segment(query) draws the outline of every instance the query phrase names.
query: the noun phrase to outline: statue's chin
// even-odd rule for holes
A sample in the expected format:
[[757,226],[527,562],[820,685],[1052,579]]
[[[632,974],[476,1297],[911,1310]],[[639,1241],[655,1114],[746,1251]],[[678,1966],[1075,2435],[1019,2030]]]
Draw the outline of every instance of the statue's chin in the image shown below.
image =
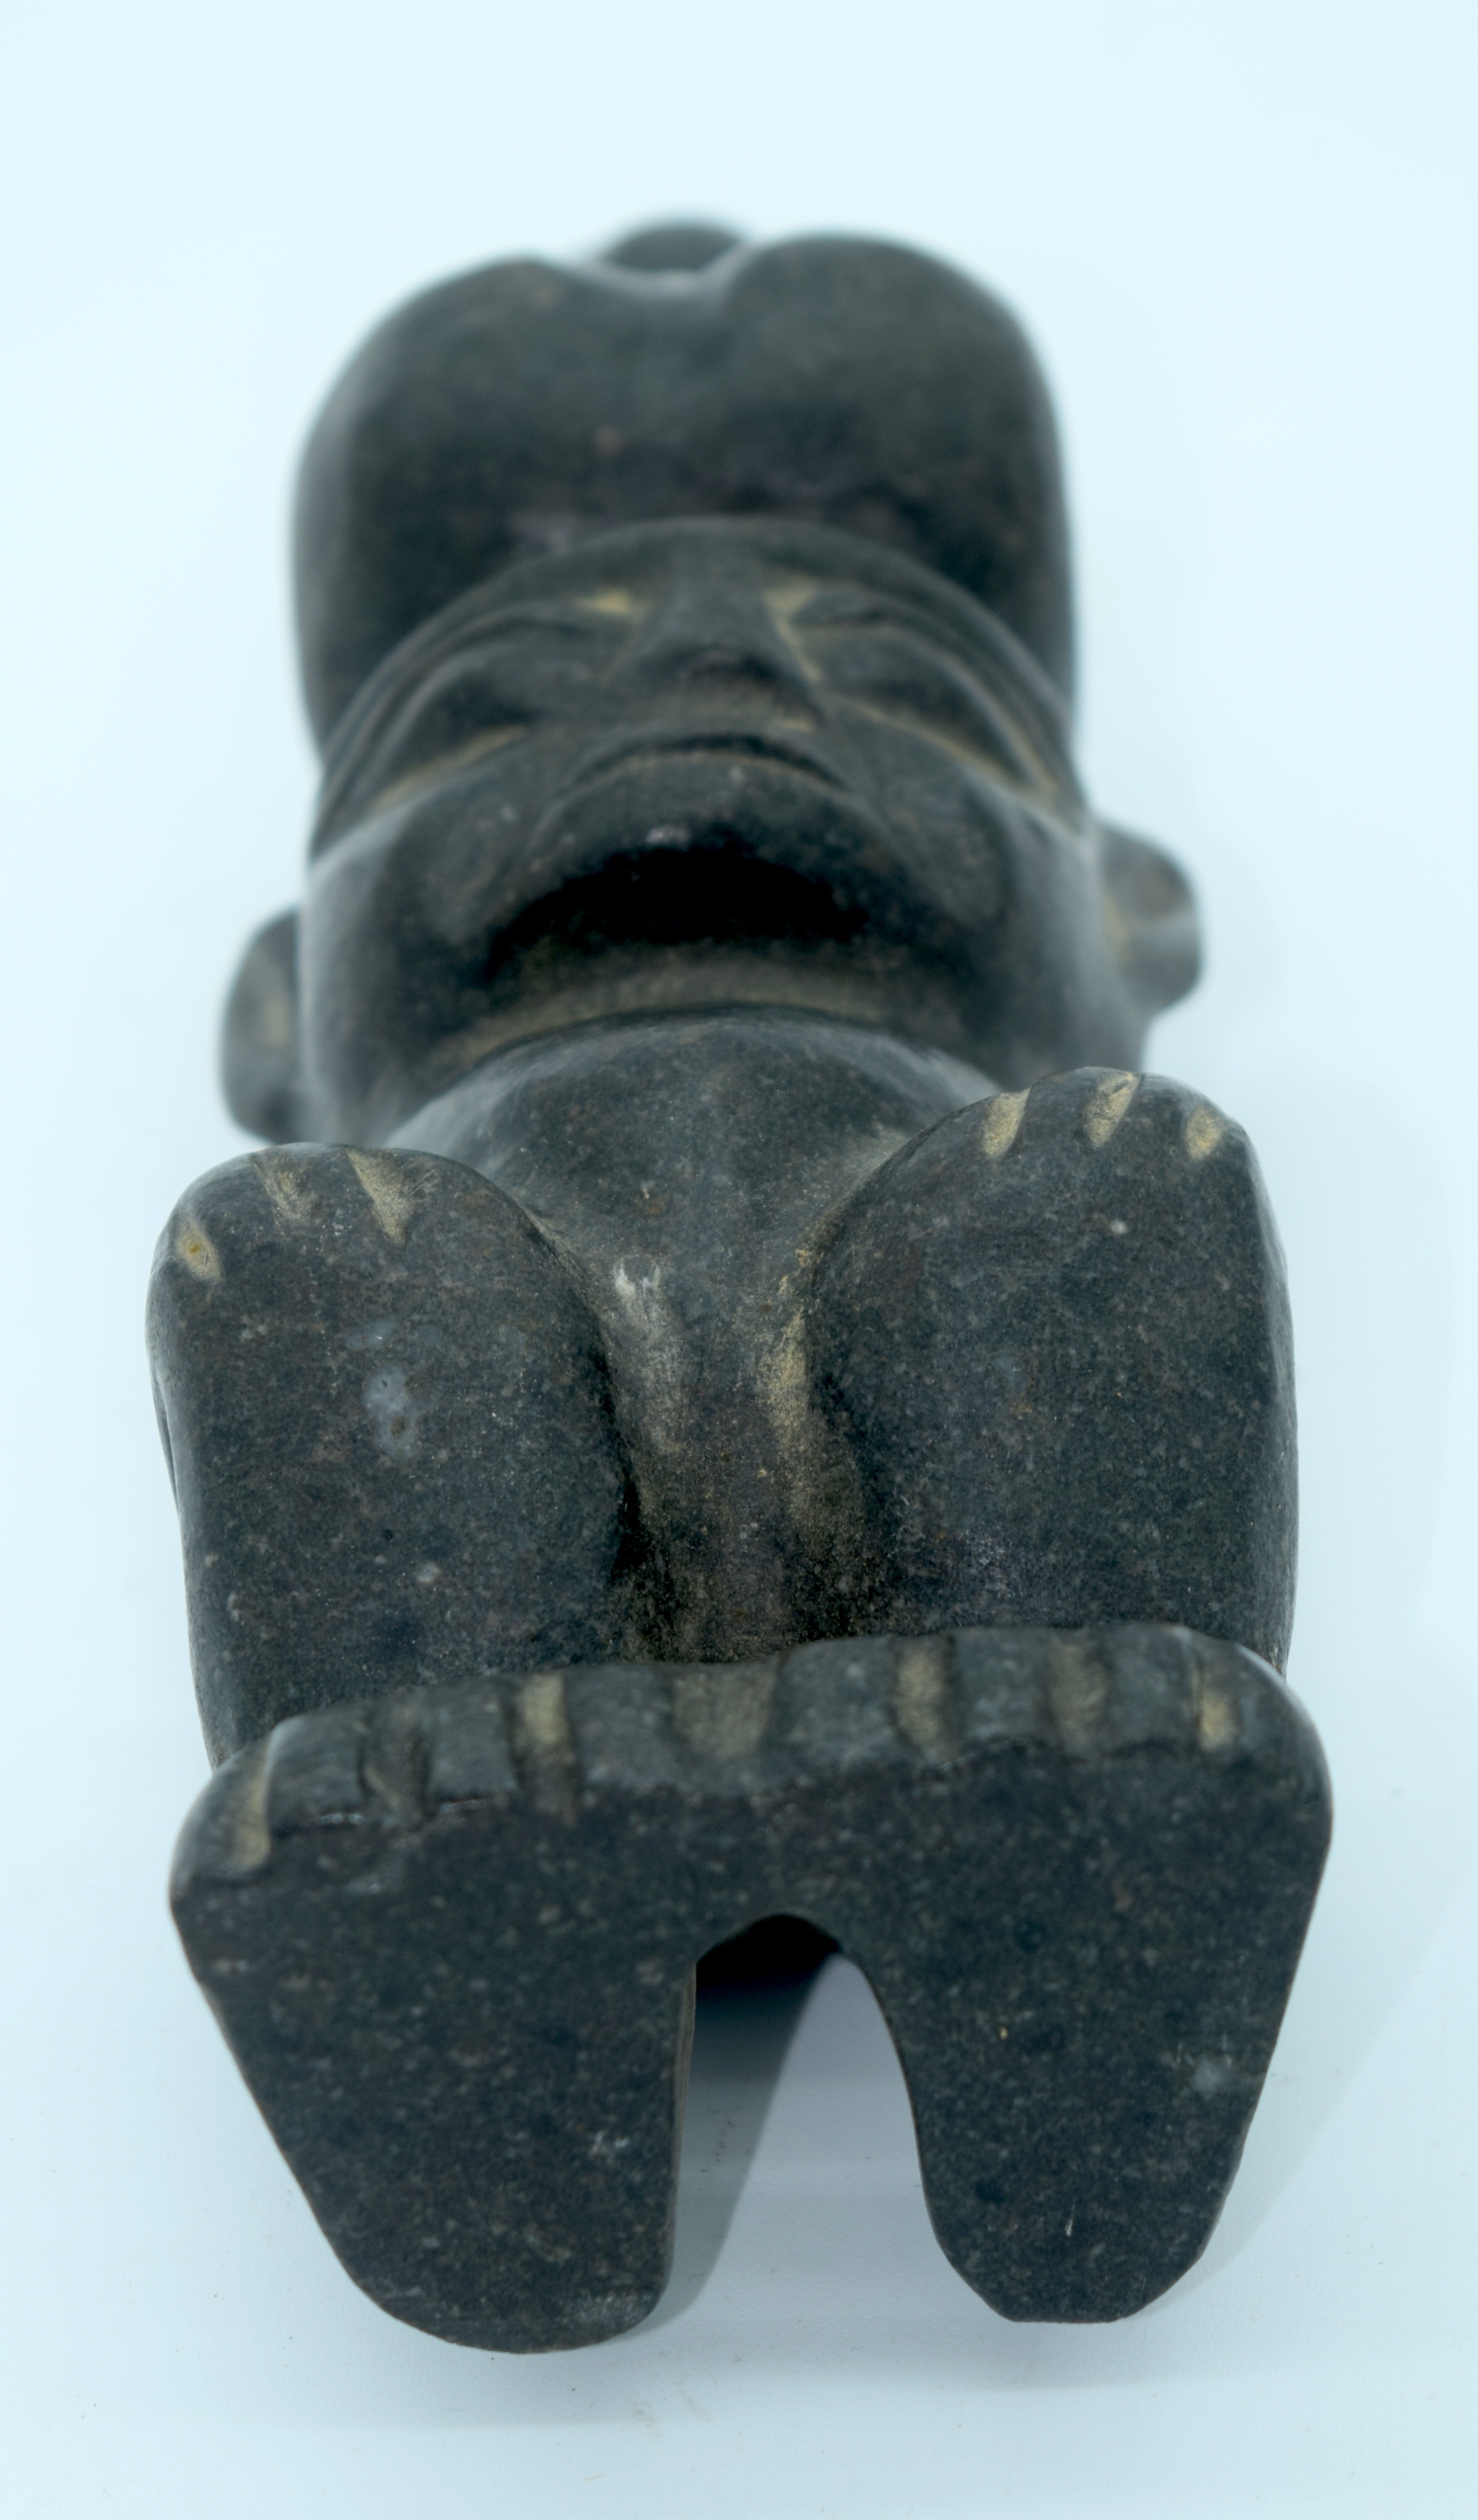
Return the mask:
[[536,943],[506,967],[490,992],[486,1011],[444,1044],[433,1093],[504,1045],[578,1024],[641,1014],[692,1012],[738,1007],[776,1007],[888,1030],[913,1043],[972,1062],[980,1055],[959,979],[900,946],[864,940],[808,944],[768,938],[735,943],[613,944],[589,952],[570,951],[548,941]]

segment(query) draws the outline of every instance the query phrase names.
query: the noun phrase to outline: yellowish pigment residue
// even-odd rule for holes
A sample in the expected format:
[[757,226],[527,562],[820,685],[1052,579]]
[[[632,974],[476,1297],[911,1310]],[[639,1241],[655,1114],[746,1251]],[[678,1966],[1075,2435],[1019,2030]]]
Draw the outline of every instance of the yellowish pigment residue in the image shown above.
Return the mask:
[[760,1394],[776,1443],[781,1471],[788,1483],[793,1512],[814,1545],[825,1545],[825,1536],[816,1521],[823,1485],[826,1454],[822,1428],[814,1411],[803,1316],[798,1310],[759,1365]]
[[548,1758],[572,1758],[573,1748],[561,1674],[553,1672],[534,1675],[519,1688],[516,1703],[516,1728],[521,1746],[531,1753]]
[[572,1823],[576,1815],[577,1767],[575,1745],[567,1711],[563,1676],[558,1672],[535,1673],[520,1686],[515,1704],[512,1730],[515,1752],[523,1766],[525,1782],[536,1806]]
[[267,1799],[269,1773],[267,1741],[261,1741],[251,1747],[242,1764],[230,1817],[230,1861],[234,1869],[245,1874],[260,1868],[270,1858],[272,1842],[267,1816]]
[[1211,1751],[1227,1748],[1235,1742],[1238,1728],[1235,1707],[1232,1700],[1220,1691],[1203,1687],[1197,1714],[1198,1736],[1202,1748]]
[[672,1686],[673,1722],[679,1736],[700,1754],[721,1759],[739,1759],[753,1754],[762,1741],[771,1710],[778,1676],[775,1664],[687,1670],[675,1677]]
[[774,578],[766,583],[765,600],[773,619],[785,628],[817,593],[819,581],[807,575],[795,574]]
[[178,1256],[195,1277],[204,1282],[218,1281],[222,1274],[220,1258],[213,1242],[194,1219],[187,1216],[182,1220],[175,1245]]
[[1185,1144],[1191,1162],[1201,1162],[1212,1153],[1225,1135],[1227,1123],[1222,1115],[1206,1104],[1199,1104],[1190,1114],[1185,1127]]
[[350,1148],[347,1157],[384,1234],[393,1242],[402,1242],[417,1203],[402,1161],[394,1156]]
[[267,1149],[250,1157],[275,1211],[289,1225],[300,1224],[311,1216],[314,1204],[308,1173],[303,1164]]
[[1008,1150],[1018,1134],[1028,1100],[1028,1092],[1000,1094],[988,1103],[981,1126],[980,1143],[982,1150],[990,1160],[999,1161]]
[[413,794],[458,775],[491,755],[525,738],[529,728],[520,720],[487,729],[459,746],[422,762],[376,793],[368,810],[374,815],[387,810]]
[[951,1649],[948,1638],[937,1636],[904,1641],[895,1649],[894,1719],[901,1736],[926,1758],[947,1759],[951,1752],[949,1685]]
[[1121,1122],[1136,1093],[1140,1080],[1138,1074],[1119,1072],[1105,1077],[1094,1090],[1084,1109],[1083,1127],[1091,1145],[1097,1148],[1106,1144]]
[[581,608],[613,618],[629,618],[648,608],[639,605],[638,599],[630,589],[613,585],[602,589],[595,595],[579,599]]
[[1053,1716],[1061,1746],[1069,1756],[1090,1756],[1097,1747],[1098,1727],[1108,1692],[1107,1675],[1097,1655],[1084,1642],[1064,1635],[1053,1636],[1050,1646],[1049,1694]]
[[803,1448],[809,1405],[809,1380],[803,1318],[797,1312],[761,1367],[768,1412],[784,1453],[793,1459]]
[[273,993],[260,1007],[255,1026],[257,1040],[261,1047],[280,1051],[291,1048],[296,1032],[295,1012],[292,1000],[286,991]]

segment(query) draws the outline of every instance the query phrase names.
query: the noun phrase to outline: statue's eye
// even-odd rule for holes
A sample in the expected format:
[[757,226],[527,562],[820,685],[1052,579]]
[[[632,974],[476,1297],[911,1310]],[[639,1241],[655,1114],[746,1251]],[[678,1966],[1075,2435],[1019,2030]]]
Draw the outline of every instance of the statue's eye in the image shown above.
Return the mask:
[[513,721],[482,730],[454,744],[434,749],[404,767],[384,785],[375,788],[370,800],[370,810],[378,813],[405,800],[408,796],[453,777],[522,739],[529,731],[526,723]]
[[608,585],[588,596],[577,599],[578,609],[584,614],[596,616],[598,620],[617,625],[634,624],[650,610],[650,599],[640,595],[630,588],[618,585]]
[[483,651],[453,660],[432,676],[405,702],[362,758],[351,800],[357,810],[379,811],[462,771],[525,736],[539,713],[526,662],[511,673],[497,651]]
[[788,612],[789,625],[798,636],[831,631],[897,628],[899,613],[863,592],[837,588],[825,588],[807,592],[805,600]]
[[320,816],[316,847],[365,812],[378,812],[472,766],[528,735],[540,722],[583,704],[631,627],[627,608],[598,598],[506,613],[482,631],[475,648],[465,648],[431,664],[412,692],[395,694],[376,720],[361,729],[352,754],[330,775]]
[[806,605],[789,625],[792,639],[815,677],[832,691],[876,717],[900,726],[1005,780],[1038,793],[1054,793],[1058,785],[1038,747],[997,692],[906,613],[867,598],[829,590]]

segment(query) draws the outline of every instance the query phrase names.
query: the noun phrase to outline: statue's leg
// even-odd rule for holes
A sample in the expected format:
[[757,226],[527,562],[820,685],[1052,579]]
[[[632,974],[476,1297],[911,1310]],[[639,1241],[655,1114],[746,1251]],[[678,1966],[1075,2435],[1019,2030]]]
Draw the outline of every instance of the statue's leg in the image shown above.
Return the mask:
[[151,1293],[149,1345],[182,1522],[194,1660],[207,1745],[218,1760],[294,1713],[388,1688],[619,1651],[629,1496],[594,1327],[577,1286],[519,1207],[464,1165],[419,1154],[298,1146],[242,1158],[205,1177],[187,1194],[161,1238]]
[[1271,1668],[1242,1650],[1175,1628],[1124,1625],[1085,1631],[1001,1628],[896,1647],[904,1718],[933,1766],[875,1796],[868,1854],[824,1920],[868,1973],[891,2027],[910,2085],[925,2196],[939,2240],[961,2273],[1004,2315],[1023,2320],[1098,2320],[1132,2314],[1175,2282],[1207,2245],[1233,2176],[1278,2029],[1321,1875],[1330,1828],[1327,1781],[1315,1731]]
[[656,2303],[670,2268],[680,2124],[692,2031],[694,1950],[681,1932],[674,1952],[667,1813],[610,1808],[579,1822],[563,1677],[550,1672],[517,1681],[400,1692],[291,1719],[220,1769],[179,1842],[172,1884],[173,1909],[195,1971],[275,2137],[347,2272],[388,2312],[452,2342],[517,2353],[577,2346],[628,2328]]
[[[151,1300],[151,1345],[184,1529],[201,1702],[226,1794],[225,1875],[179,1912],[204,1988],[347,2266],[391,2310],[457,2340],[520,2348],[586,2341],[639,2318],[666,2279],[693,1966],[646,1976],[637,1913],[653,1894],[650,1866],[613,1881],[603,1848],[572,1838],[564,1818],[560,1687],[536,1667],[619,1650],[628,1493],[594,1328],[577,1286],[519,1207],[474,1172],[432,1156],[302,1147],[240,1160],[194,1186],[163,1237]],[[523,1674],[511,1729],[500,1718],[493,1672]],[[584,1940],[596,1907],[606,1930],[598,1966]]]
[[[352,1708],[343,1657],[301,1714],[229,1760],[182,1840],[173,1896],[193,1962],[273,2128],[348,2268],[384,2306],[441,2335],[524,2350],[590,2340],[639,2318],[665,2276],[693,1963],[707,1945],[767,1912],[810,1915],[864,1962],[885,2005],[911,2081],[930,2211],[955,2264],[1014,2317],[1114,2318],[1149,2299],[1191,2261],[1214,2222],[1271,2049],[1322,1857],[1328,1810],[1317,1744],[1273,1673],[1229,1646],[1129,1618],[1191,1618],[1207,1594],[1145,1610],[1098,1535],[1099,1630],[1075,1636],[1027,1590],[966,1598],[992,1635],[833,1641],[748,1668],[544,1670],[386,1694],[381,1665]],[[971,1288],[967,1157],[1003,1163],[1026,1120],[1011,1102],[942,1124],[864,1191],[825,1262],[811,1326],[828,1406],[864,1462],[888,1620],[903,1626],[912,1551],[974,1486],[930,1461],[928,1390],[947,1432],[971,1353],[950,1315]],[[1149,1124],[1137,1161],[1109,1172],[1103,1233],[1150,1250],[1162,1301],[1137,1313],[1106,1281],[1121,1348],[1105,1335],[1065,1406],[1111,1460],[1099,1420],[1168,1314],[1197,1312],[1187,1287],[1199,1242],[1218,1240],[1227,1383],[1276,1308],[1237,1249],[1260,1215],[1234,1142],[1218,1204],[1203,1188],[1227,1132],[1175,1089],[1144,1088]],[[1127,1123],[1125,1081],[1089,1077],[1042,1088],[1042,1158],[1015,1210],[1002,1192],[999,1284],[1051,1339],[1094,1302],[1093,1205],[1073,1183]],[[168,1278],[157,1348],[188,1528],[202,1458],[232,1424],[180,1398],[211,1381],[212,1333],[181,1343],[192,1289]],[[331,1155],[367,1193],[378,1232],[417,1230],[392,1192],[452,1183],[479,1217],[521,1220],[460,1168]],[[252,1231],[233,1241],[233,1206],[195,1200],[167,1259],[207,1291],[245,1277]],[[1138,1396],[1141,1442],[1169,1454],[1177,1391],[1214,1392],[1189,1323],[1177,1379],[1163,1361]],[[418,1366],[394,1389],[343,1384],[309,1464],[342,1460],[351,1417],[424,1401]],[[345,1177],[311,1282],[329,1282],[363,1224]],[[471,1306],[451,1339],[470,1388],[481,1370]],[[578,1323],[535,1273],[529,1324]],[[1025,1459],[1021,1529],[1052,1529]],[[901,1459],[878,1476],[867,1445],[892,1439]],[[910,1625],[943,1627],[938,1589]],[[1176,1184],[1200,1233],[1175,1231]],[[990,1491],[1009,1534],[1010,1480]],[[934,1476],[930,1525],[910,1504]],[[259,1335],[242,1306],[221,1325]],[[298,1309],[328,1322],[321,1291]],[[448,1257],[436,1285],[464,1283]]]
[[959,2268],[1014,2317],[1111,2317],[1150,2297],[1204,2245],[1234,2164],[1319,1877],[1328,1819],[1317,1759],[1264,1757],[1284,1719],[1272,1671],[1201,1686],[1209,1636],[1282,1665],[1293,1596],[1294,1435],[1289,1341],[1280,1258],[1246,1138],[1180,1086],[1089,1070],[958,1113],[902,1150],[853,1200],[820,1269],[810,1322],[815,1397],[857,1464],[873,1573],[866,1625],[904,1634],[966,1627],[998,1640],[981,1714],[938,1734],[941,1783],[1019,1654],[1045,1678],[1045,1731],[985,1760],[949,1798],[949,1844],[911,1866],[903,1814],[871,1854],[890,1892],[851,1932],[897,2033],[914,2093],[925,2188],[940,2235]]
[[1280,1255],[1246,1136],[1198,1098],[1166,1080],[1086,1069],[957,1113],[903,1150],[855,1197],[820,1272],[812,1316],[811,1364],[817,1397],[850,1452],[863,1487],[872,1575],[867,1623],[902,1632],[1003,1623],[1069,1627],[1113,1620],[1177,1622],[1249,1646],[1281,1668],[1291,1620],[1295,1525],[1294,1424],[1290,1339]]

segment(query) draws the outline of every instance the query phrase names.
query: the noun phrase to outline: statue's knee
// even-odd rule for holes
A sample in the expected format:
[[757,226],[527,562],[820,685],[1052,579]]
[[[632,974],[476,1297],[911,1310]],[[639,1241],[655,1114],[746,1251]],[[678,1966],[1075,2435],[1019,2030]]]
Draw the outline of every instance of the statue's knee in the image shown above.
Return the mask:
[[904,1150],[857,1197],[823,1267],[813,1318],[813,1366],[819,1389],[861,1465],[882,1588],[876,1612],[899,1626],[1006,1619],[1062,1625],[1103,1618],[1179,1620],[1282,1659],[1291,1610],[1294,1494],[1291,1359],[1280,1257],[1247,1139],[1200,1097],[1164,1080],[1090,1069],[961,1111]]
[[521,1209],[465,1166],[421,1154],[295,1147],[239,1160],[196,1185],[162,1237],[151,1296],[151,1354],[184,1531],[196,1676],[212,1750],[226,1751],[301,1708],[419,1680],[474,1677],[480,1668],[609,1651],[617,1641],[629,1496],[594,1325],[577,1286]]

